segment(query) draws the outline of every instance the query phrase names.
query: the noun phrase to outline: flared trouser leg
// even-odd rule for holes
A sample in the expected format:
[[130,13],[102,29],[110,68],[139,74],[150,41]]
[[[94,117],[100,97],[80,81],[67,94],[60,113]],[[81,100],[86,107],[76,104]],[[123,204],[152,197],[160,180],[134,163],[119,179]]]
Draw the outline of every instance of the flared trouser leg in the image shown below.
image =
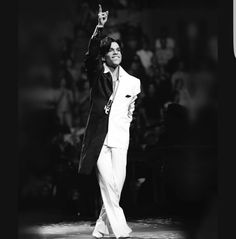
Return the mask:
[[124,236],[128,236],[132,230],[128,227],[124,213],[122,209],[119,204],[120,198],[126,175],[127,155],[127,149],[113,148],[104,145],[99,156],[97,163],[98,182],[99,182],[100,189],[103,202],[103,206],[102,208],[94,230],[93,235],[102,234],[109,234],[109,224],[116,238]]

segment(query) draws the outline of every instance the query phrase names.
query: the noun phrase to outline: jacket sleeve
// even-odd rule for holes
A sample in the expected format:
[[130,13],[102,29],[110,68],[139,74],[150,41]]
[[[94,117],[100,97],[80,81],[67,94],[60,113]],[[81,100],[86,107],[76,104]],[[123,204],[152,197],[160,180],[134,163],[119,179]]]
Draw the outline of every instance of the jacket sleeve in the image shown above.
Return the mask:
[[89,81],[90,83],[90,87],[92,87],[96,78],[97,78],[98,74],[102,71],[103,67],[102,61],[100,53],[100,43],[102,39],[104,36],[102,35],[103,27],[96,26],[96,27],[92,36],[89,42],[88,49],[88,50],[85,55],[85,66],[88,76]]

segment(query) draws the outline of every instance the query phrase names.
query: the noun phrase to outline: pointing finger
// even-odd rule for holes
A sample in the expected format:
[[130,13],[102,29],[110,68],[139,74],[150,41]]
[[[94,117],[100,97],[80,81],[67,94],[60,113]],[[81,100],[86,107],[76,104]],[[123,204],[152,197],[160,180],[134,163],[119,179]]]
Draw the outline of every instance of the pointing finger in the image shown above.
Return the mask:
[[99,13],[103,12],[102,11],[102,7],[100,3],[99,5]]

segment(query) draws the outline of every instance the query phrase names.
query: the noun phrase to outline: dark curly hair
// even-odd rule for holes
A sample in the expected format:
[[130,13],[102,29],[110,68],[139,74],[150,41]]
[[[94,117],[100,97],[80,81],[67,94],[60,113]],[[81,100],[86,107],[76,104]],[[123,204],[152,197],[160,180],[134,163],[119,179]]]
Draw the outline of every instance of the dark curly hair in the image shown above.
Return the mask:
[[110,37],[106,37],[104,38],[103,38],[100,44],[100,52],[102,57],[104,57],[108,52],[111,46],[112,41],[113,42],[116,42],[119,46],[121,50],[122,53],[122,50],[123,46],[120,40],[119,39],[115,39]]

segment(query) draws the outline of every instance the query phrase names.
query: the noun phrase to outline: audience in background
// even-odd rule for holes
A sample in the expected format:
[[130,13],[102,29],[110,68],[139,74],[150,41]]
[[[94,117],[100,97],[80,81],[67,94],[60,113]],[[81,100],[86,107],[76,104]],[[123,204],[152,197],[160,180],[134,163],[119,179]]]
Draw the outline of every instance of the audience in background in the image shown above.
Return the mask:
[[60,79],[60,85],[55,95],[54,103],[55,103],[57,118],[58,116],[59,123],[61,126],[65,126],[69,128],[70,129],[72,129],[72,124],[73,120],[72,115],[72,109],[74,101],[72,91],[69,89],[68,84],[65,77],[63,75]]
[[156,39],[155,44],[155,56],[159,65],[167,65],[170,60],[174,57],[175,44],[175,40],[169,36],[168,28],[163,26],[160,30],[160,36]]
[[107,28],[107,36],[108,36],[114,39],[122,40],[121,37],[121,32],[120,32],[118,24],[116,23],[114,18],[111,18],[108,23]]
[[131,74],[136,77],[140,79],[142,79],[141,82],[141,84],[144,80],[145,81],[146,76],[144,67],[143,67],[141,62],[138,56],[136,55],[134,55],[132,61],[131,59],[130,65],[127,71],[128,71],[129,74]]
[[[188,143],[199,145],[202,137],[205,144],[215,144],[216,137],[217,113],[216,78],[205,70],[210,66],[214,71],[217,60],[217,39],[213,36],[208,42],[207,62],[200,61],[201,71],[194,66],[195,53],[201,54],[204,48],[198,48],[196,44],[199,31],[197,24],[190,24],[185,30],[186,36],[181,45],[176,39],[172,37],[167,27],[161,27],[159,36],[155,39],[150,38],[144,34],[142,27],[124,22],[119,23],[115,17],[105,29],[110,37],[121,39],[124,45],[122,66],[128,69],[129,73],[139,78],[142,84],[142,91],[135,110],[131,130],[130,152],[147,152],[151,149],[161,147],[171,147]],[[93,0],[80,2],[74,23],[74,35],[72,40],[69,36],[64,38],[59,61],[59,70],[64,73],[55,81],[59,85],[54,98],[55,114],[59,124],[58,132],[51,141],[51,147],[56,176],[54,185],[48,182],[39,187],[35,179],[31,181],[42,190],[42,196],[46,196],[51,193],[63,197],[68,193],[69,201],[74,203],[74,210],[83,210],[78,202],[87,200],[74,184],[72,188],[67,188],[71,181],[76,181],[74,171],[77,167],[83,135],[85,130],[90,102],[90,89],[86,73],[83,67],[83,58],[87,45],[87,41],[96,18],[96,7]],[[137,10],[140,6],[151,7],[151,1],[131,1],[121,0],[119,1],[107,1],[107,5],[114,5],[112,16],[116,16],[117,9],[133,8],[129,13],[136,15],[129,18],[138,18]],[[22,195],[30,194],[38,196],[32,185],[28,185]],[[191,68],[186,68],[189,58]],[[179,51],[176,51],[176,44],[180,45]],[[67,177],[70,173],[74,177]],[[194,143],[188,139],[194,139]],[[189,137],[190,134],[195,136]]]
[[75,107],[76,107],[75,112],[76,118],[77,116],[79,120],[79,124],[82,128],[86,126],[87,118],[89,113],[90,97],[90,90],[89,83],[87,80],[83,80],[83,81],[78,82],[77,87],[77,95]]
[[[123,49],[123,66],[127,68],[129,73],[141,79],[142,83],[142,96],[139,100],[136,112],[137,116],[131,131],[131,137],[136,147],[138,141],[141,146],[148,134],[149,140],[145,141],[151,144],[156,140],[164,138],[168,134],[169,140],[171,137],[174,144],[182,141],[178,137],[185,137],[181,132],[185,130],[189,126],[188,121],[194,118],[201,101],[204,101],[208,94],[206,90],[201,90],[198,86],[196,90],[192,85],[198,85],[200,82],[193,82],[187,68],[184,60],[181,56],[181,48],[176,52],[176,40],[171,35],[167,26],[161,26],[159,36],[155,39],[150,39],[147,35],[143,34],[143,30],[140,26],[121,23],[120,24],[115,17],[106,30],[108,35],[116,39],[121,39],[124,45]],[[72,40],[65,40],[65,44],[62,50],[62,60],[68,78],[71,83],[70,95],[68,100],[62,95],[60,101],[64,108],[60,106],[63,112],[64,118],[62,117],[62,113],[57,113],[60,117],[60,122],[68,125],[72,128],[83,131],[86,125],[87,120],[90,95],[89,84],[87,80],[86,72],[83,71],[82,62],[75,58],[72,58],[72,44],[78,37],[81,40],[79,32],[86,32],[89,28],[85,20],[89,18],[93,19],[93,8],[90,2],[87,3],[83,2],[80,9],[84,12],[76,22],[76,31]],[[129,4],[124,1],[120,1],[117,8],[122,8]],[[136,6],[134,2],[130,3],[132,9],[137,10],[140,3]],[[209,47],[209,58],[213,59],[212,47]],[[150,135],[150,130],[156,127],[157,134]],[[113,16],[117,16],[117,9],[112,7]],[[194,37],[194,31],[189,37]],[[188,28],[188,35],[191,29]],[[71,90],[74,93],[72,98]],[[162,133],[164,137],[159,137]],[[213,43],[208,45],[213,46]],[[70,103],[74,100],[73,104]]]
[[160,119],[160,111],[161,107],[160,102],[156,93],[156,88],[155,84],[151,83],[153,84],[149,84],[146,95],[144,97],[142,100],[142,102],[140,108],[140,113],[142,116],[144,120],[145,124],[146,127],[150,127],[158,124],[158,123]]
[[175,81],[179,79],[182,79],[183,80],[183,84],[184,84],[186,88],[187,84],[187,81],[188,75],[185,68],[185,64],[183,60],[180,59],[177,63],[177,66],[173,73],[171,77],[171,80],[172,88],[175,88]]
[[149,74],[149,71],[151,67],[152,63],[152,59],[154,54],[152,50],[151,49],[149,40],[148,36],[144,35],[142,39],[141,46],[141,47],[136,53],[139,57],[147,75]]

